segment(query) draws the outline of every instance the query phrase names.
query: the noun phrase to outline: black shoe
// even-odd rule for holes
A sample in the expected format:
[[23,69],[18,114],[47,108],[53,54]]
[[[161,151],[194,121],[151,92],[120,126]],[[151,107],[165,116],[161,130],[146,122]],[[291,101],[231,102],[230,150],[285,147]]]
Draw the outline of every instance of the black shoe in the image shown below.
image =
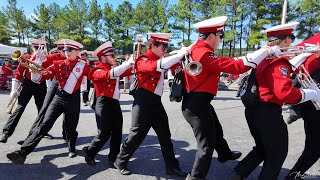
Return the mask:
[[6,143],[9,137],[8,135],[4,134],[3,134],[0,139],[1,144],[2,143]]
[[297,116],[292,116],[290,115],[287,119],[287,124],[290,124],[298,120],[300,118]]
[[184,179],[187,180],[204,180],[206,179],[197,178],[190,175],[192,174],[188,174],[186,178]]
[[300,172],[297,173],[297,172],[290,173],[289,171],[289,173],[285,178],[285,180],[302,180],[303,178],[302,179],[303,175],[300,174]]
[[235,160],[241,157],[242,153],[238,151],[232,151],[232,152],[231,156],[227,157],[222,157],[218,156],[218,160],[220,163],[224,163],[229,160]]
[[22,154],[22,152],[18,150],[19,151],[15,151],[7,154],[7,158],[13,162],[13,163],[20,164],[24,164],[26,157],[26,156]]
[[114,163],[114,161],[112,161],[108,160],[108,165],[113,168],[115,168]]
[[117,169],[120,174],[125,175],[130,175],[131,173],[126,167],[122,167],[121,165],[116,162],[113,163],[115,164],[113,164],[116,169]]
[[182,170],[178,167],[176,168],[168,168],[166,169],[166,173],[170,175],[174,175],[182,177],[186,177],[188,174],[188,173],[181,171]]
[[228,179],[231,180],[243,180],[244,178],[240,176],[237,172],[233,170],[231,174]]
[[17,142],[17,144],[22,145],[25,141],[26,140],[21,140]]
[[49,139],[54,139],[54,137],[52,135],[48,134],[44,136],[44,138]]
[[69,158],[73,158],[77,156],[76,152],[69,152],[68,156]]
[[90,156],[88,152],[88,146],[86,146],[81,150],[83,151],[86,163],[91,166],[94,166],[96,163],[93,157]]

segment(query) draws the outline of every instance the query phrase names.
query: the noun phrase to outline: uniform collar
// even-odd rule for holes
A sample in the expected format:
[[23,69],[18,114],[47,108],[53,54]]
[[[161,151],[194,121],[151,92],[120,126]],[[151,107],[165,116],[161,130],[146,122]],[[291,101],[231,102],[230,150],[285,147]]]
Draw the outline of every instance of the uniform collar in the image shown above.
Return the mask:
[[151,60],[156,59],[154,60],[159,60],[157,59],[161,58],[152,51],[153,50],[147,49],[147,51],[145,55],[149,57]]
[[102,68],[111,69],[111,65],[107,63],[99,62],[96,64],[96,67]]
[[213,50],[213,48],[208,44],[202,40],[198,40],[195,46],[193,47],[204,47],[210,49],[212,52]]
[[74,60],[72,60],[66,59],[65,62],[67,66],[74,66],[78,63],[80,59],[78,57]]

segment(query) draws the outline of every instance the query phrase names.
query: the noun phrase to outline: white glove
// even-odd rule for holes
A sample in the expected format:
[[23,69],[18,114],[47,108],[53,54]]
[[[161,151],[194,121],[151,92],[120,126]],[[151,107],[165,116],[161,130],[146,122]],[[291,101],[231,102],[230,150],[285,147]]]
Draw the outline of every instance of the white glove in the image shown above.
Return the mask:
[[267,46],[262,48],[265,48],[268,54],[268,56],[270,56],[279,57],[281,53],[280,47],[279,46],[275,46],[269,47],[271,46]]
[[187,47],[182,47],[177,54],[168,57],[162,58],[160,58],[157,62],[157,71],[160,72],[164,72],[170,68],[172,66],[180,61],[185,55],[189,54],[190,48],[191,46]]
[[314,99],[310,99],[315,101],[317,102],[320,102],[320,92],[318,93],[317,93],[316,97]]
[[20,92],[15,90],[12,90],[10,94],[11,99],[12,98],[17,97],[20,95]]
[[302,97],[299,103],[298,104],[311,100],[314,100],[319,99],[316,101],[319,101],[320,99],[320,92],[314,91],[316,90],[308,89],[300,89],[301,91]]
[[293,70],[297,69],[303,62],[304,64],[304,62],[308,57],[312,55],[312,53],[303,53],[289,60],[290,64],[293,66]]
[[133,57],[133,55],[131,55],[129,59],[126,61],[122,63],[129,63],[127,64],[132,65],[136,62],[135,61]]
[[20,85],[21,84],[20,81],[14,78],[13,77],[12,82],[11,93],[10,94],[11,98],[16,97],[20,95],[20,91],[19,93],[18,88]]
[[182,57],[189,54],[190,52],[191,47],[190,46],[188,47],[182,47],[177,54],[181,54],[179,55]]

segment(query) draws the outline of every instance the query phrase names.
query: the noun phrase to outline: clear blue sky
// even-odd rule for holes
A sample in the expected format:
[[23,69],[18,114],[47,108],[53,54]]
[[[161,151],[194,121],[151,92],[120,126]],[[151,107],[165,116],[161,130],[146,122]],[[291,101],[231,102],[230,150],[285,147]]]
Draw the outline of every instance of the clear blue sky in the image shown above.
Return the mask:
[[[64,7],[65,5],[69,4],[69,0],[17,0],[17,7],[20,8],[22,7],[24,11],[27,18],[32,14],[34,9],[42,3],[48,5],[54,2],[58,4],[59,4],[60,7]],[[122,4],[125,0],[97,0],[98,4],[100,4],[102,8],[106,3],[112,4],[114,8],[118,7],[118,5]],[[1,4],[0,7],[5,7],[8,5],[7,0],[0,0]],[[135,7],[140,0],[127,0],[129,2]],[[177,0],[169,0],[169,4],[175,4],[179,1]],[[85,0],[85,1],[88,5],[92,0]]]
[[[33,13],[34,9],[42,3],[48,5],[54,2],[60,5],[60,7],[63,7],[69,3],[69,0],[17,0],[17,7],[23,9],[25,14],[28,17],[26,18],[30,18],[30,15]],[[116,8],[126,0],[97,0],[99,2],[97,3],[101,5],[102,8],[106,3],[112,4],[114,8]],[[2,11],[2,7],[6,7],[8,5],[7,0],[0,0],[0,6]],[[129,2],[135,7],[140,0],[127,0]],[[176,4],[178,3],[178,0],[169,0],[169,5]],[[191,39],[195,39],[194,40],[197,38],[197,34],[196,33],[192,33]],[[85,1],[89,6],[89,2],[93,1],[91,0],[85,0]],[[302,41],[297,39],[294,43],[295,44]],[[173,43],[177,43],[175,41],[175,39]],[[294,1],[296,0],[292,0]]]

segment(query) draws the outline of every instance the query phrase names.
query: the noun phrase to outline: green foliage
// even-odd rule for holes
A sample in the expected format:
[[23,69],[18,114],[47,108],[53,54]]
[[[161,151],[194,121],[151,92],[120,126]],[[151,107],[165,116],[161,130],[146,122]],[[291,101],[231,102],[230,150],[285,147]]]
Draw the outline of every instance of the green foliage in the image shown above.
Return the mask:
[[297,28],[297,33],[298,31],[297,37],[302,39],[306,39],[310,37],[316,33],[319,32],[320,18],[320,5],[319,0],[297,0],[296,3],[293,8],[298,21],[300,22],[300,24]]
[[[61,7],[56,3],[41,4],[34,9],[34,18],[27,20],[26,16],[22,8],[17,8],[17,0],[7,0],[8,5],[0,11],[0,43],[9,44],[11,40],[18,40],[18,45],[25,47],[29,39],[44,37],[48,40],[48,47],[54,47],[53,41],[63,38],[68,38],[76,40],[82,43],[87,50],[93,50],[107,40],[111,40],[114,46],[118,51],[126,54],[132,53],[133,41],[136,34],[145,34],[149,32],[172,32],[174,40],[188,45],[197,39],[191,39],[191,34],[196,30],[191,26],[197,22],[214,17],[221,16],[229,16],[224,28],[225,36],[222,44],[222,48],[219,52],[223,55],[227,54],[233,56],[240,53],[244,49],[249,49],[259,47],[266,37],[261,31],[275,25],[279,25],[282,13],[283,0],[221,0],[217,1],[209,0],[179,0],[177,4],[173,4],[169,6],[169,0],[140,0],[134,8],[129,1],[125,1],[116,7],[106,3],[100,6],[97,0],[91,0],[91,2],[84,0],[70,0],[66,6]],[[320,5],[319,0],[295,0],[290,3],[288,9],[287,22],[294,21],[299,21],[300,23],[296,30],[299,39],[303,39],[308,38],[319,31],[320,19]],[[175,49],[171,45],[169,49]]]
[[6,18],[5,14],[0,11],[0,43],[5,44],[9,44],[10,39],[11,41],[11,36],[13,32],[8,28],[9,22],[10,21]]

